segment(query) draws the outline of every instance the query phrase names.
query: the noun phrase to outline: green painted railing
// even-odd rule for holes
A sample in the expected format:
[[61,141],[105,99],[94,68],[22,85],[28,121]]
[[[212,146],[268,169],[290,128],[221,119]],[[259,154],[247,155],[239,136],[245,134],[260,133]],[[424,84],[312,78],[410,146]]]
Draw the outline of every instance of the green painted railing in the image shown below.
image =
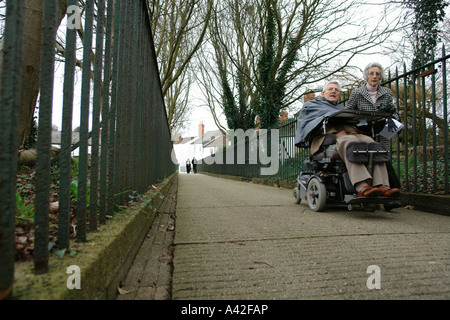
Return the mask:
[[[62,249],[69,247],[69,224],[72,163],[71,152],[74,148],[79,147],[78,172],[78,190],[76,222],[76,241],[83,242],[87,240],[89,232],[97,229],[98,224],[106,224],[106,216],[112,216],[116,208],[127,201],[130,192],[145,193],[155,184],[176,171],[176,167],[171,159],[172,145],[150,24],[148,3],[144,0],[87,0],[84,7],[83,54],[81,94],[74,89],[75,78],[77,39],[77,30],[73,25],[67,24],[66,37],[63,102],[61,153],[58,157],[60,168],[57,248]],[[21,87],[22,51],[24,46],[21,35],[24,27],[24,0],[6,0],[6,18],[3,43],[3,60],[1,72],[0,141],[0,298],[9,297],[13,286],[15,255],[16,176],[18,165],[18,123]],[[56,19],[58,7],[56,0],[44,0],[43,29],[42,36],[40,91],[36,170],[36,182],[33,259],[36,273],[48,272],[49,248],[49,197],[52,160],[51,155],[51,138],[55,71]],[[80,140],[76,147],[72,145],[72,122],[74,108],[80,108]],[[79,5],[78,0],[68,0],[68,9]],[[74,105],[76,96],[81,97],[81,105]],[[91,58],[95,51],[95,60],[91,69]],[[90,140],[91,152],[87,153]],[[95,34],[96,43],[92,42]]]

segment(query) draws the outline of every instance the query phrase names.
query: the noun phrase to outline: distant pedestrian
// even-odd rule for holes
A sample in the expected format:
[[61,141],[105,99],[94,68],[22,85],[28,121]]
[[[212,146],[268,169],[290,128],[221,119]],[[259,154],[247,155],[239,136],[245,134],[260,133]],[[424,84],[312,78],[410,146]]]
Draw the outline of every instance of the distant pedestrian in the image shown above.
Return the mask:
[[188,175],[190,172],[191,168],[191,164],[189,159],[187,159],[186,164],[186,168]]
[[192,160],[193,172],[196,173],[197,173],[197,161],[195,157],[194,156]]

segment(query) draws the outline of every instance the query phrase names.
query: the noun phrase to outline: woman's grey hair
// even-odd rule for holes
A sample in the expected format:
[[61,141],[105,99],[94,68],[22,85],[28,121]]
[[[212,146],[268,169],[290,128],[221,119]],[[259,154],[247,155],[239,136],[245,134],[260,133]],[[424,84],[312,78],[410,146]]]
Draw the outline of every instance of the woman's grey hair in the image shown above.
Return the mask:
[[368,80],[369,70],[370,68],[374,67],[378,67],[380,69],[381,73],[382,80],[384,77],[384,69],[380,63],[376,62],[373,62],[369,64],[365,67],[365,69],[363,73],[363,78],[366,82]]
[[329,86],[327,85],[333,84],[337,84],[337,85],[339,89],[339,91],[341,91],[341,87],[338,81],[336,80],[330,80],[332,81],[328,81],[323,87],[322,92],[325,92],[327,87]]

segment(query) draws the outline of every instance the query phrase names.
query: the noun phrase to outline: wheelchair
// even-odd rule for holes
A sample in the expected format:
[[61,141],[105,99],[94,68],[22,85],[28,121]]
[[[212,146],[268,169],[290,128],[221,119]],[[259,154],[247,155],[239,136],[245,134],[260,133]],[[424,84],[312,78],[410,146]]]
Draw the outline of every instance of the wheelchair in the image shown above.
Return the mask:
[[[346,206],[349,211],[360,209],[364,211],[375,212],[382,204],[387,212],[402,205],[397,199],[391,197],[357,198],[357,193],[351,182],[344,162],[339,155],[336,148],[336,137],[332,135],[327,135],[319,151],[303,163],[303,171],[298,175],[297,184],[293,191],[294,201],[297,205],[302,201],[306,202],[311,210],[316,212],[323,211],[327,205]],[[400,187],[400,183],[389,160],[387,148],[383,143],[377,142],[372,143],[360,142],[351,142],[347,148],[347,159],[352,162],[364,163],[371,174],[374,164],[384,162],[388,169],[390,187]],[[325,133],[326,124],[331,123],[347,124],[356,126],[359,130],[377,140],[377,134],[384,128],[388,114],[383,113],[344,109],[323,120],[322,127]]]

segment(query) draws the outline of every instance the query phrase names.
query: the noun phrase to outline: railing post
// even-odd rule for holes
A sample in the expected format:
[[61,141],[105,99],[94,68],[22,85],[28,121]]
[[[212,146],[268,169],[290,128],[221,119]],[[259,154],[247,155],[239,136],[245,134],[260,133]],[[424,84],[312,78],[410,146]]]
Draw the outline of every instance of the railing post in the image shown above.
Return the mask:
[[404,152],[405,174],[406,188],[410,189],[409,188],[409,165],[408,161],[409,157],[409,153],[408,155],[409,150],[408,133],[409,133],[408,126],[408,83],[406,73],[406,65],[405,63],[403,67],[404,73],[403,71],[404,77],[403,75],[404,83],[404,128],[403,132],[404,136],[403,141],[404,139]]
[[[444,162],[445,170],[444,168],[445,176],[445,193],[448,194],[450,193],[449,186],[449,157],[448,134],[448,122],[449,124],[448,117],[448,106],[447,97],[448,99],[447,90],[447,60],[444,58],[442,63],[443,77],[443,114],[444,126]],[[445,46],[442,46],[442,58],[446,56]]]
[[113,49],[112,53],[111,90],[111,103],[109,117],[109,129],[108,133],[109,137],[108,160],[108,181],[107,204],[107,216],[113,216],[114,212],[115,201],[114,196],[117,189],[117,179],[116,168],[115,157],[117,146],[116,135],[117,125],[116,121],[117,115],[117,109],[118,101],[120,97],[118,92],[119,70],[119,51],[120,49],[119,42],[121,38],[121,25],[123,13],[121,9],[122,1],[115,1],[110,4],[114,6],[114,36],[112,45]]
[[[64,75],[63,102],[62,128],[61,139],[60,172],[60,190],[59,199],[60,211],[58,215],[58,231],[57,244],[59,249],[69,249],[69,243],[70,192],[71,176],[71,155],[72,133],[73,108],[74,90],[74,81],[76,61],[76,36],[77,30],[73,27],[68,26],[66,32],[65,68]],[[73,6],[78,6],[78,0],[69,0],[68,7]]]
[[412,143],[413,147],[413,159],[414,163],[413,168],[413,172],[414,186],[413,191],[417,191],[418,178],[417,165],[418,165],[417,160],[417,147],[418,143],[417,130],[417,109],[416,86],[417,82],[416,73],[412,73],[412,91],[413,99],[412,103],[413,113],[413,118],[412,120],[413,126],[412,130],[413,134],[413,139]]
[[[423,182],[424,190],[427,190],[428,186],[427,177],[428,173],[427,172],[427,140],[426,142],[427,136],[427,132],[426,111],[426,102],[425,77],[421,77],[422,89],[422,118],[423,116],[422,123],[422,138],[423,166]],[[424,61],[423,57],[422,56],[422,65]]]
[[83,60],[82,77],[81,100],[80,131],[79,165],[78,178],[78,191],[77,214],[77,242],[83,242],[87,241],[86,233],[87,211],[88,170],[88,139],[90,103],[91,82],[90,78],[91,74],[91,59],[92,39],[93,27],[94,5],[94,0],[87,0],[85,3],[85,25],[83,45]]
[[[435,193],[437,190],[437,134],[437,129],[436,106],[436,79],[435,72],[433,72],[431,76],[432,86],[432,122],[433,138],[432,143],[433,141],[433,189]],[[436,60],[435,59],[434,55],[434,51],[431,52],[432,61]],[[434,63],[431,68],[434,69]]]
[[105,0],[98,0],[97,5],[97,23],[95,59],[94,76],[94,87],[92,121],[91,165],[91,172],[90,179],[91,183],[90,188],[90,205],[89,203],[90,219],[89,225],[91,231],[97,230],[98,218],[98,194],[99,172],[99,150],[100,118],[101,98],[108,99],[108,91],[102,98],[103,51],[103,47],[105,19]]
[[99,217],[99,223],[102,225],[106,224],[106,217],[108,209],[107,199],[108,171],[108,154],[110,149],[113,145],[109,139],[110,137],[110,103],[109,94],[111,87],[111,80],[110,80],[112,72],[112,45],[113,47],[112,39],[113,27],[114,5],[114,0],[108,0],[107,9],[106,28],[105,32],[106,36],[105,47],[104,70],[103,85],[102,123],[101,128],[102,135],[101,136],[101,149],[100,172],[100,186]]
[[36,170],[36,182],[34,240],[34,246],[33,257],[36,274],[44,273],[48,271],[48,261],[49,257],[48,250],[49,210],[49,199],[51,178],[50,174],[51,152],[51,137],[54,76],[55,46],[57,27],[57,0],[45,0],[44,4],[41,57],[39,118],[37,147]]
[[15,248],[14,238],[16,205],[16,184],[18,128],[18,112],[20,105],[21,75],[22,38],[24,22],[24,0],[7,0],[6,5],[6,16],[1,67],[0,92],[0,135],[0,195],[1,199],[0,204],[0,300],[7,298],[11,295],[14,276]]
[[[396,93],[396,101],[397,113],[399,113],[400,109],[400,104],[399,85],[399,81],[398,77],[399,75],[398,71],[398,67],[396,67],[396,71],[395,75],[396,79],[395,81]],[[401,158],[401,143],[399,138],[397,135],[396,139],[397,143],[397,174],[400,180],[401,178],[400,174],[401,174],[400,168]]]
[[115,164],[114,169],[114,187],[114,192],[119,195],[113,198],[120,203],[123,198],[121,193],[124,191],[125,179],[124,165],[122,159],[122,153],[125,152],[124,145],[125,134],[123,128],[123,123],[125,119],[123,108],[126,95],[124,88],[125,83],[127,80],[125,76],[126,72],[126,61],[124,57],[126,54],[126,41],[125,28],[127,20],[126,1],[122,0],[117,2],[116,3],[117,7],[120,16],[119,29],[117,33],[115,33],[115,39],[118,43],[119,47],[115,57],[117,60],[116,65],[117,69],[115,71],[121,76],[116,78],[114,90],[116,90],[116,96],[115,113],[116,111],[115,137],[114,160]]

